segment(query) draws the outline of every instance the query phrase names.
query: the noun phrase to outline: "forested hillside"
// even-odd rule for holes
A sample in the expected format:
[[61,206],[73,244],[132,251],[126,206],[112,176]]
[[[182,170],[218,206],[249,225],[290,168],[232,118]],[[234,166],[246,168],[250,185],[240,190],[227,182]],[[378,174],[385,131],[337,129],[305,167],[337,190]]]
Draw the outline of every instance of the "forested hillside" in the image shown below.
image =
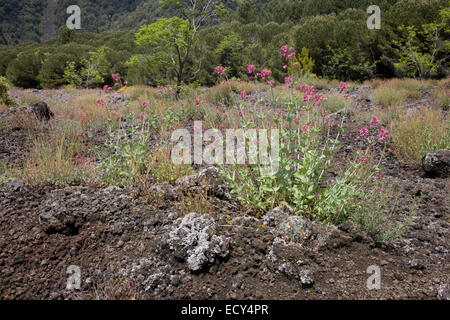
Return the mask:
[[29,0],[20,2],[0,0],[0,42],[9,46],[0,46],[0,75],[6,76],[13,85],[24,87],[55,87],[71,84],[65,73],[71,62],[75,71],[83,70],[90,59],[101,59],[103,81],[98,81],[99,85],[111,82],[109,75],[115,72],[127,77],[131,84],[144,84],[171,83],[175,78],[175,72],[160,64],[142,60],[131,62],[131,58],[148,53],[152,48],[135,44],[136,34],[140,27],[153,23],[160,17],[171,17],[176,16],[186,19],[183,9],[193,3],[198,5],[193,12],[201,18],[201,5],[223,3],[220,7],[200,23],[189,47],[189,53],[183,63],[184,71],[178,82],[187,83],[196,82],[201,85],[215,84],[218,78],[211,72],[217,64],[227,67],[229,77],[248,78],[246,66],[250,64],[271,70],[276,81],[284,83],[285,71],[279,57],[279,48],[288,42],[301,55],[295,58],[309,60],[309,75],[335,79],[360,81],[376,77],[444,77],[447,73],[449,58],[449,20],[449,0],[382,0],[377,2],[381,12],[381,30],[372,30],[367,27],[367,8],[374,1],[328,0],[321,1],[311,0],[296,1],[282,0],[224,0],[172,1],[144,0],[122,1],[116,0],[76,1],[81,8],[81,30],[69,30],[65,28],[66,8],[73,3],[69,0],[57,0],[54,20],[55,36],[51,41],[42,42],[42,33],[46,22],[47,36],[51,35],[49,17],[43,18],[48,1]]

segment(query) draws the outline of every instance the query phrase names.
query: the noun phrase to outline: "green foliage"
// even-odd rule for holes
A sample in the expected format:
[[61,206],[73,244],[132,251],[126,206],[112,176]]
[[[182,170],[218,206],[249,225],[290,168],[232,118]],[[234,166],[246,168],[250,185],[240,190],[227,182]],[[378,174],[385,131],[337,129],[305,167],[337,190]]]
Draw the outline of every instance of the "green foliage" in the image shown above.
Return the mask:
[[161,18],[155,23],[141,27],[136,36],[136,44],[145,48],[146,54],[133,56],[130,61],[130,65],[143,60],[149,63],[155,64],[169,71],[169,75],[175,75],[178,84],[182,83],[185,77],[185,69],[187,60],[195,38],[195,32],[190,26],[189,22],[178,17],[174,17],[169,19]]
[[232,31],[229,35],[225,36],[216,48],[215,52],[219,57],[219,64],[224,66],[227,68],[229,77],[238,76],[238,71],[243,67],[243,63],[242,52],[244,45],[243,41],[240,39],[239,35]]
[[347,80],[365,80],[371,78],[375,75],[376,66],[376,62],[371,62],[364,59],[362,53],[349,49],[333,49],[329,47],[330,53],[327,57],[328,62],[322,67],[322,74],[327,77],[332,79]]
[[[162,6],[156,1],[136,0],[132,1],[106,0],[91,1],[79,0],[78,4],[83,12],[83,32],[60,27],[56,39],[40,44],[12,47],[0,47],[0,75],[7,75],[9,81],[17,86],[29,88],[57,86],[66,83],[61,62],[72,56],[68,61],[76,61],[75,72],[79,73],[83,67],[81,62],[90,52],[102,47],[108,48],[105,59],[110,63],[109,73],[118,72],[134,84],[151,84],[176,82],[185,83],[196,81],[202,85],[215,84],[216,77],[212,71],[216,65],[226,65],[232,76],[246,77],[245,66],[252,63],[259,69],[266,68],[272,70],[274,79],[283,83],[285,74],[279,51],[281,45],[292,42],[298,53],[304,48],[308,48],[310,57],[314,62],[312,73],[341,80],[349,79],[361,81],[369,77],[392,77],[396,74],[421,76],[411,59],[416,59],[422,65],[420,73],[435,77],[444,77],[448,69],[448,32],[443,24],[448,24],[448,19],[438,13],[448,6],[447,0],[432,0],[426,1],[404,0],[399,1],[381,0],[377,3],[383,12],[381,30],[369,30],[366,25],[367,16],[366,7],[372,3],[368,0],[287,1],[283,0],[251,0],[242,2],[211,0],[182,1],[168,0]],[[38,43],[42,35],[40,25],[46,1],[24,1],[17,5],[7,3],[1,6],[5,13],[0,15],[0,44],[14,44],[21,40]],[[176,38],[185,40],[188,48],[186,57],[182,50],[179,57],[175,46],[168,50],[158,45],[153,48],[145,41],[140,46],[134,41],[133,30],[153,22],[162,17],[169,21],[174,15],[188,23],[190,34],[177,33]],[[56,25],[64,27],[67,16],[65,9],[71,4],[70,0],[59,0],[55,11]],[[398,24],[414,28],[415,36],[411,38],[407,29],[398,30]],[[172,22],[166,29],[183,29],[182,23],[176,26]],[[434,40],[436,26],[440,31],[439,42]],[[178,43],[180,49],[186,49],[185,44]],[[405,50],[409,42],[413,51]],[[432,49],[437,44],[436,54]],[[123,29],[131,31],[116,32]]]
[[55,88],[60,86],[66,84],[64,77],[65,67],[69,60],[73,59],[72,55],[62,52],[57,52],[52,54],[48,53],[47,52],[46,57],[42,65],[38,78],[41,86],[45,88]]
[[18,105],[17,104],[14,100],[10,98],[8,93],[9,87],[9,85],[6,78],[1,76],[0,77],[0,98],[7,107],[15,107]]
[[404,75],[411,77],[417,76],[424,78],[433,77],[439,75],[445,75],[445,70],[449,64],[450,40],[448,40],[450,33],[450,9],[446,8],[440,11],[441,22],[436,23],[423,24],[420,31],[414,26],[410,26],[406,27],[402,25],[398,29],[406,32],[406,41],[402,41],[392,40],[396,46],[399,57],[399,62],[395,64],[396,68]]
[[148,144],[150,136],[150,131],[148,125],[142,121],[141,123],[137,122],[133,115],[130,115],[128,120],[133,124],[130,129],[123,128],[115,129],[110,125],[108,129],[108,138],[104,147],[95,151],[99,151],[98,155],[100,163],[99,168],[102,172],[101,181],[108,185],[123,185],[125,186],[133,184],[140,175],[144,173],[146,169],[145,164],[149,149]]
[[77,68],[75,61],[68,62],[64,71],[64,78],[71,86],[79,88],[80,87],[90,88],[95,85],[103,84],[104,78],[108,73],[109,65],[106,59],[107,49],[103,47],[96,51],[90,52],[88,57],[81,59],[81,66]]
[[38,76],[40,71],[43,56],[40,50],[32,50],[19,53],[15,59],[9,63],[6,73],[7,77],[14,85],[25,88],[34,88],[39,86]]
[[396,221],[394,214],[398,209],[398,191],[396,191],[397,186],[393,183],[388,183],[384,180],[377,180],[374,185],[369,186],[365,186],[359,194],[360,199],[360,203],[352,213],[350,219],[357,224],[374,240],[376,244],[381,245],[390,240],[397,238],[402,235],[406,228],[410,223],[417,212],[421,201],[421,197],[413,197],[407,213],[402,216],[402,221]]
[[307,77],[313,74],[314,64],[315,64],[313,59],[309,56],[309,51],[306,47],[302,48],[301,53],[294,57],[293,62],[296,66],[293,65],[288,68],[292,68],[292,72],[290,69],[290,73],[292,73],[299,77]]

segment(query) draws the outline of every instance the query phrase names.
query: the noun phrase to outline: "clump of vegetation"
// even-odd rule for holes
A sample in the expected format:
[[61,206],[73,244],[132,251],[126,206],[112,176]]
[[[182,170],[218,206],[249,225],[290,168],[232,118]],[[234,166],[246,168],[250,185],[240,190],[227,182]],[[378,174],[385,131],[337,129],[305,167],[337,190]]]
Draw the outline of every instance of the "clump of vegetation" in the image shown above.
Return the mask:
[[376,88],[373,92],[373,99],[375,104],[386,106],[400,106],[404,104],[406,100],[407,96],[405,90],[399,90],[396,88],[387,85],[383,85]]
[[8,93],[9,87],[9,85],[6,78],[1,76],[0,77],[0,98],[7,107],[16,107],[17,105],[17,103],[12,99],[10,97]]
[[420,106],[418,109],[411,112],[401,112],[397,118],[392,119],[390,126],[393,142],[395,147],[394,150],[399,158],[415,166],[420,166],[422,157],[428,152],[450,147],[450,121],[444,115],[442,111],[427,107]]

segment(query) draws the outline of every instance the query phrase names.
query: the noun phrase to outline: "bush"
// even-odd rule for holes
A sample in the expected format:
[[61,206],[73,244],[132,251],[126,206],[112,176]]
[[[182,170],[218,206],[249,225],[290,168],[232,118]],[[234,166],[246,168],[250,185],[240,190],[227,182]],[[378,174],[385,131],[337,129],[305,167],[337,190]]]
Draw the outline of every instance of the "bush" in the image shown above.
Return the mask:
[[7,77],[14,85],[24,88],[35,88],[39,86],[38,76],[41,68],[42,54],[39,50],[37,51],[23,52],[18,55],[14,60],[10,62],[6,71]]
[[10,97],[8,93],[9,87],[9,85],[5,77],[0,76],[0,98],[7,107],[16,107],[17,105],[17,103],[12,99]]

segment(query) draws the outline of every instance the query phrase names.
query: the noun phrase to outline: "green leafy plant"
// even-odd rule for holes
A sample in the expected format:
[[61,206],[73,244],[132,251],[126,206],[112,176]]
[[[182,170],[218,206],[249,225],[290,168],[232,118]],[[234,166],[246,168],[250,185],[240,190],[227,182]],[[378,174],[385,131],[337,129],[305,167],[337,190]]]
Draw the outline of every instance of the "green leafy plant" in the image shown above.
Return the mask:
[[5,77],[1,77],[0,75],[0,98],[7,107],[16,107],[17,105],[17,103],[12,99],[10,97],[8,93],[9,87],[9,85]]
[[108,63],[106,59],[107,49],[103,47],[95,51],[90,52],[88,57],[82,59],[81,64],[71,61],[68,62],[64,71],[64,79],[73,87],[79,88],[83,87],[87,88],[91,88],[92,86],[101,84],[104,82],[104,78],[108,72]]
[[130,185],[134,183],[139,176],[145,172],[146,168],[145,164],[149,148],[148,144],[150,135],[149,125],[143,121],[137,122],[133,114],[130,114],[127,119],[131,124],[130,128],[120,128],[115,130],[111,124],[108,128],[108,136],[104,148],[95,148],[95,151],[98,151],[99,163],[99,168],[102,172],[101,181],[106,184],[110,185],[114,184],[125,185]]
[[447,37],[450,33],[449,23],[450,19],[450,9],[445,8],[440,11],[441,21],[422,25],[421,31],[414,26],[407,26],[401,25],[398,29],[406,33],[406,41],[401,41],[393,40],[393,44],[397,47],[397,52],[399,59],[395,66],[400,71],[408,76],[431,77],[441,74],[448,64],[448,53],[450,50],[450,42]]

